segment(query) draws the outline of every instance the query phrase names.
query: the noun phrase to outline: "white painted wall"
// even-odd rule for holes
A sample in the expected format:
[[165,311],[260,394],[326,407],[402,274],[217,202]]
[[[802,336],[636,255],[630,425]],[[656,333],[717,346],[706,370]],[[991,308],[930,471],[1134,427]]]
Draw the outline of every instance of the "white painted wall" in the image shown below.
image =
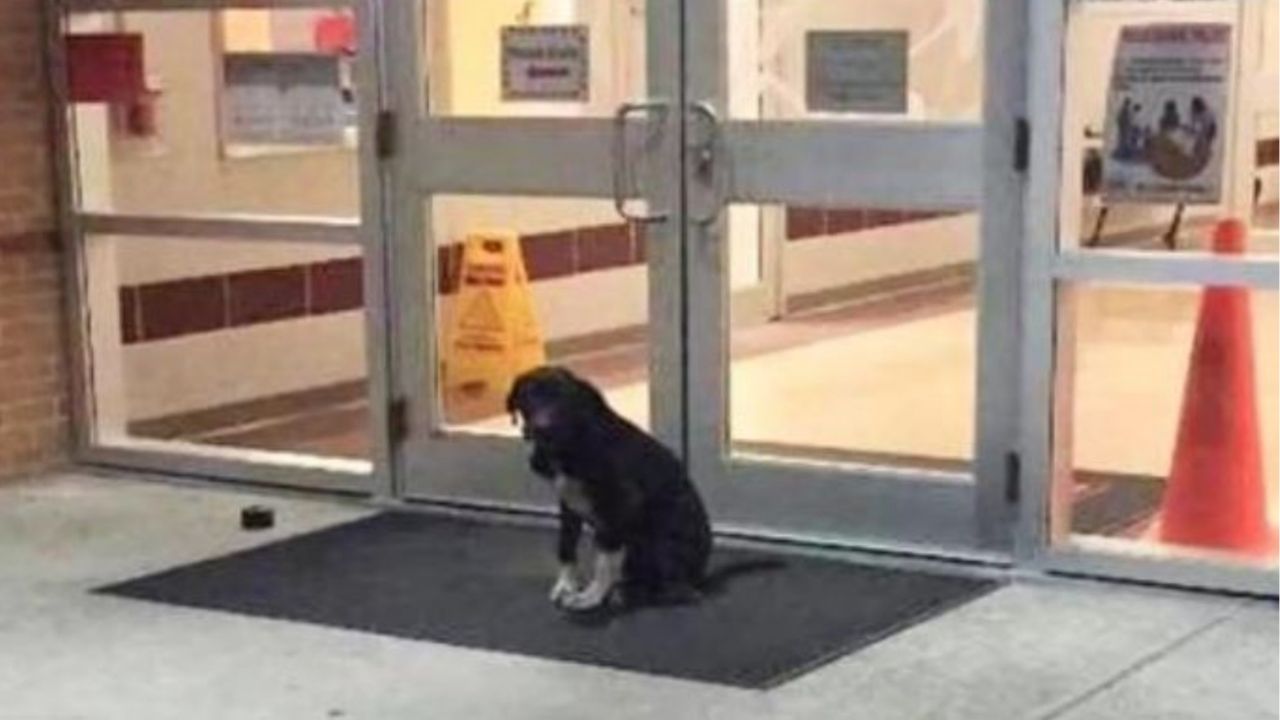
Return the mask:
[[126,347],[123,378],[127,389],[126,416],[133,420],[145,419],[359,379],[365,376],[363,313],[355,311],[299,319],[287,322],[254,325],[227,332],[197,334]]
[[785,243],[783,255],[784,287],[788,296],[813,292],[976,260],[978,244],[978,219],[975,213],[960,215]]

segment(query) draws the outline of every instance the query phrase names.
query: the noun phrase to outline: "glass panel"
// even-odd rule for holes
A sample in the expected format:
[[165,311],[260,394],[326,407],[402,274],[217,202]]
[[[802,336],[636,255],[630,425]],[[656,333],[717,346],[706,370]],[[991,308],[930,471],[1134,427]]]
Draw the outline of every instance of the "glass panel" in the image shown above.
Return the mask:
[[729,212],[728,241],[733,302],[730,336],[730,438],[735,452],[763,453],[870,464],[965,470],[973,457],[976,314],[974,288],[978,225],[975,213],[904,211],[886,208],[763,207],[738,205]]
[[1280,395],[1280,350],[1277,293],[1239,289],[1212,289],[1213,300],[1199,289],[1082,285],[1066,290],[1063,345],[1074,343],[1070,423],[1056,434],[1073,440],[1059,452],[1069,453],[1073,482],[1068,511],[1073,540],[1107,538],[1106,547],[1156,556],[1170,554],[1240,559],[1274,565],[1277,512],[1277,399]]
[[360,459],[370,458],[361,255],[359,250],[307,244],[267,244],[245,241],[93,236],[86,245],[94,397],[99,441],[109,444],[136,444],[140,441],[160,441]]
[[441,348],[440,405],[447,429],[499,433],[515,432],[503,404],[514,375],[543,361],[564,365],[601,388],[613,408],[643,428],[648,426],[648,271],[642,227],[619,220],[611,202],[597,199],[442,195],[427,202],[437,266],[436,297],[438,340]]
[[979,121],[982,116],[983,78],[983,0],[862,0],[858,2],[813,2],[806,0],[726,0],[730,115],[737,119],[798,119],[928,121]]
[[[1066,61],[1063,140],[1062,239],[1063,249],[1117,249],[1165,252],[1210,250],[1211,223],[1227,214],[1238,217],[1252,227],[1246,253],[1277,253],[1277,149],[1280,142],[1280,98],[1274,90],[1280,79],[1280,0],[1234,1],[1141,4],[1094,1],[1071,3]],[[1222,82],[1145,83],[1136,69],[1164,57],[1185,60],[1176,40],[1148,41],[1137,28],[1158,23],[1216,23],[1228,27],[1217,63],[1210,63],[1215,51],[1205,52],[1200,77],[1225,78]],[[1129,92],[1110,97],[1111,76],[1120,71],[1132,81]]]
[[245,213],[338,217],[359,216],[354,19],[343,10],[287,10],[170,11],[75,14],[69,17],[66,41],[72,104],[69,110],[80,206],[86,211],[155,214]]
[[430,113],[441,116],[552,117],[610,117],[621,102],[645,97],[645,0],[443,0],[426,5],[427,65]]

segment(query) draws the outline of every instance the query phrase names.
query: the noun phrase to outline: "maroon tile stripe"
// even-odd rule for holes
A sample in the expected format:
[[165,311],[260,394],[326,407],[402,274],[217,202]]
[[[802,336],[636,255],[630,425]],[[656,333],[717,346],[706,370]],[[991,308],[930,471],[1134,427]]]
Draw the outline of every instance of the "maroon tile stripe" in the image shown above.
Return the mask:
[[124,344],[131,344],[137,342],[141,339],[139,314],[140,306],[138,287],[129,286],[120,288],[121,337]]
[[227,300],[227,275],[218,275],[169,281],[138,286],[139,322],[137,333],[139,340],[155,340],[221,329],[228,326]]
[[[121,334],[126,345],[257,324],[359,309],[363,304],[363,270],[361,258],[352,258],[120,287]],[[644,263],[646,259],[644,226],[629,223],[613,223],[522,235],[521,250],[530,280],[534,282]],[[789,239],[860,230],[929,218],[949,213],[940,213],[878,208],[787,208],[787,234]],[[437,291],[443,295],[453,294],[458,288],[462,256],[462,244],[453,243],[437,248]]]
[[308,299],[308,312],[313,315],[357,309],[363,307],[363,265],[360,257],[317,263],[306,266],[310,293]]
[[234,327],[299,317],[308,312],[307,283],[309,267],[303,266],[290,266],[235,273],[227,277],[228,315],[227,323],[229,327]]
[[[644,263],[645,259],[643,227],[635,224],[614,223],[528,234],[520,238],[521,251],[529,278],[533,282]],[[437,250],[437,291],[444,296],[457,291],[461,268],[462,256],[462,244],[448,244]]]
[[[353,258],[231,273],[120,287],[122,342],[132,344],[257,324],[359,309],[363,304],[363,270],[361,258]],[[636,225],[617,223],[532,234],[521,237],[521,249],[531,281],[536,281],[644,263],[643,238]],[[462,255],[461,244],[448,244],[437,249],[438,289],[444,295],[457,291]]]
[[961,213],[953,210],[909,210],[892,208],[826,207],[786,207],[786,238],[792,241],[917,222]]
[[1273,137],[1257,141],[1256,146],[1255,159],[1255,163],[1258,168],[1280,165],[1280,138]]

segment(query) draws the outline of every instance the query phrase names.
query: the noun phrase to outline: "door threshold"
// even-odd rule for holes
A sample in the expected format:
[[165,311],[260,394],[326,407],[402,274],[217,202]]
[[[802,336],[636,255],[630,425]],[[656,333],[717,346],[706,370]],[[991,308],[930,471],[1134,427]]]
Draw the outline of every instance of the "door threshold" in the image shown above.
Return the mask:
[[[968,574],[977,576],[1006,578],[1015,568],[1012,555],[991,551],[950,548],[904,543],[862,541],[796,533],[787,533],[728,525],[712,525],[716,539],[722,546],[837,560],[888,567]],[[387,508],[519,525],[550,526],[555,522],[555,509],[497,502],[428,498],[410,498],[382,502],[382,506]]]
[[[716,539],[722,546],[829,559],[877,566],[1001,578],[1007,578],[1017,570],[1010,555],[995,552],[882,541],[859,540],[722,525],[714,528]],[[421,513],[521,526],[553,527],[556,518],[554,508],[510,503],[423,497],[390,497],[336,490],[332,488],[279,485],[185,473],[92,464],[76,464],[76,470],[98,477],[168,484],[216,491],[260,493],[264,495],[291,498],[328,499],[341,504],[366,507],[370,509]]]

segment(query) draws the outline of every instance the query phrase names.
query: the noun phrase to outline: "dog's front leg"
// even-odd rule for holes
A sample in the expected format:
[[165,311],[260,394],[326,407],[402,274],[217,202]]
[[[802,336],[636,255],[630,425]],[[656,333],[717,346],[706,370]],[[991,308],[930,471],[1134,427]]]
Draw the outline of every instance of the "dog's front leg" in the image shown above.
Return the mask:
[[597,551],[593,577],[587,587],[578,592],[571,594],[562,601],[563,606],[572,610],[588,610],[598,607],[607,601],[612,593],[620,584],[622,577],[622,568],[625,557],[625,549],[618,543],[610,542],[607,535],[602,538],[598,537]]
[[549,595],[551,601],[558,605],[581,590],[577,572],[577,550],[581,535],[583,519],[562,501],[559,512],[559,529],[557,551],[557,557],[561,567]]

